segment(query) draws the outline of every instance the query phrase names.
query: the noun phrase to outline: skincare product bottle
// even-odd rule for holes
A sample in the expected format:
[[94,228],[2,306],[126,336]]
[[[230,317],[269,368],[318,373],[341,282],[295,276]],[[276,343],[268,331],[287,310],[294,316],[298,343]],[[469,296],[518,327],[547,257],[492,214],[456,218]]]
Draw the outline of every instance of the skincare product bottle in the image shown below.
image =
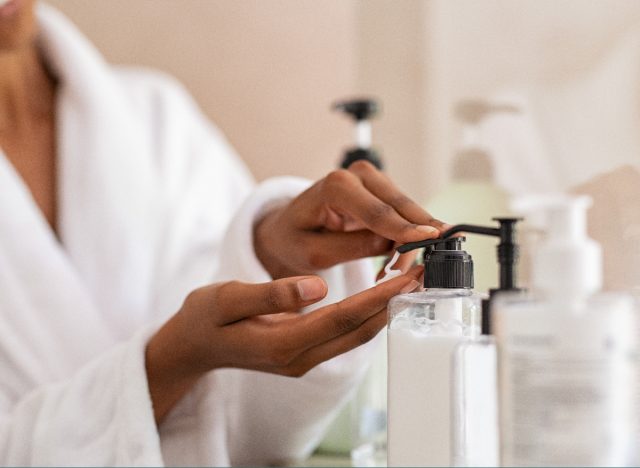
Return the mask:
[[460,343],[454,351],[452,369],[452,429],[451,434],[452,466],[463,467],[492,467],[499,466],[498,398],[497,393],[497,354],[495,341],[483,325],[482,333],[478,339]]
[[496,229],[472,226],[463,229],[468,234],[473,232],[500,237],[500,242],[496,250],[499,269],[499,288],[490,290],[490,297],[482,301],[481,334],[478,339],[463,341],[456,348],[453,356],[452,405],[452,465],[457,466],[499,466],[498,404],[497,385],[497,353],[495,341],[491,333],[491,310],[494,299],[500,294],[519,292],[516,283],[516,265],[519,254],[516,242],[516,223],[520,220],[515,218],[497,218],[501,226]]
[[358,160],[366,160],[370,162],[379,169],[383,168],[382,160],[378,153],[372,148],[371,124],[370,119],[374,117],[379,111],[379,105],[374,99],[356,99],[336,103],[333,108],[350,116],[354,121],[356,125],[355,130],[355,138],[356,146],[346,150],[340,165],[344,169],[348,168],[352,163]]
[[473,262],[471,256],[461,248],[465,237],[447,238],[409,244],[399,247],[398,252],[404,247],[406,251],[425,246],[424,262],[426,267],[424,279],[425,291],[398,295],[391,300],[388,307],[388,432],[387,445],[389,466],[450,466],[451,394],[451,362],[453,350],[462,341],[478,334],[481,296],[473,292]]
[[557,197],[531,200],[529,210],[546,212],[546,236],[537,249],[533,260],[532,283],[533,291],[530,297],[499,295],[494,302],[493,327],[498,350],[501,464],[505,466],[629,466],[634,460],[636,405],[636,372],[635,346],[636,318],[631,298],[623,294],[598,294],[601,284],[601,254],[599,245],[586,236],[586,212],[590,202],[587,197]]
[[[449,223],[455,224],[464,222],[478,224],[483,223],[495,216],[510,216],[509,197],[506,191],[495,183],[495,167],[491,154],[482,138],[481,125],[485,120],[497,114],[518,113],[519,109],[513,105],[476,99],[467,99],[457,103],[454,109],[454,116],[461,126],[460,142],[452,160],[450,172],[451,179],[445,188],[434,196],[425,205],[429,212],[446,218]],[[493,250],[496,244],[495,239],[488,237],[470,237],[467,241],[465,249],[474,257],[476,274],[475,289],[480,293],[496,287],[497,268],[493,256]]]

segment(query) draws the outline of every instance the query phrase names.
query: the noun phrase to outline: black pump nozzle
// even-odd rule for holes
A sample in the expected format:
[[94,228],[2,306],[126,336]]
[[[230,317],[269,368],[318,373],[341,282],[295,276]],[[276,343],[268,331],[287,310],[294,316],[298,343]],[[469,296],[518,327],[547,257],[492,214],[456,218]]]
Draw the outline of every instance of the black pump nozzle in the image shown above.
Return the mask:
[[358,99],[356,100],[351,100],[338,102],[333,105],[333,110],[338,110],[353,117],[354,121],[368,120],[377,114],[379,107],[376,101],[372,99]]
[[500,291],[518,291],[516,284],[516,265],[519,254],[519,249],[515,239],[515,230],[517,222],[522,218],[493,218],[499,223],[499,227],[492,227],[462,224],[455,226],[443,233],[440,239],[422,241],[404,244],[397,248],[397,252],[404,253],[423,247],[429,248],[433,245],[457,239],[454,235],[463,232],[498,237],[500,242],[497,248],[497,256],[499,264],[500,277],[499,288],[491,290],[489,299],[483,302],[482,315],[482,334],[490,334],[490,303],[494,295]]
[[499,290],[503,291],[516,289],[516,271],[515,266],[517,262],[519,254],[519,249],[515,241],[515,228],[516,224],[522,218],[494,218],[499,224],[499,228],[463,224],[455,226],[442,234],[442,238],[447,238],[461,232],[492,236],[500,238],[500,242],[497,248],[497,256],[500,267]]
[[347,150],[339,166],[346,169],[354,162],[360,160],[364,160],[368,161],[376,167],[381,170],[383,166],[381,158],[371,147],[371,126],[369,120],[375,116],[379,110],[379,106],[376,100],[370,99],[355,99],[335,103],[332,108],[351,116],[356,124],[356,147]]
[[474,281],[472,256],[462,249],[462,243],[467,239],[464,237],[455,237],[451,238],[441,238],[428,240],[422,242],[422,246],[425,247],[424,258],[425,269],[424,278],[424,288],[430,288],[463,289],[469,289],[473,288]]

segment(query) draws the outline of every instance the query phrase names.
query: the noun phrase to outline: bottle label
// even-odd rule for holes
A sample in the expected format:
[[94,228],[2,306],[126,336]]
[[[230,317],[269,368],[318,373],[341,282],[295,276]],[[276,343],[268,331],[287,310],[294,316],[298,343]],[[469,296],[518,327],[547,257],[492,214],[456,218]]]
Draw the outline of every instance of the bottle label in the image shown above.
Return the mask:
[[[636,415],[635,411],[636,363],[633,341],[628,325],[633,322],[631,317],[603,317],[591,321],[555,316],[553,331],[545,317],[535,314],[517,314],[502,321],[496,332],[500,341],[500,377],[502,466],[585,466],[628,465],[633,459],[633,441]],[[502,331],[511,329],[511,333],[506,334]]]

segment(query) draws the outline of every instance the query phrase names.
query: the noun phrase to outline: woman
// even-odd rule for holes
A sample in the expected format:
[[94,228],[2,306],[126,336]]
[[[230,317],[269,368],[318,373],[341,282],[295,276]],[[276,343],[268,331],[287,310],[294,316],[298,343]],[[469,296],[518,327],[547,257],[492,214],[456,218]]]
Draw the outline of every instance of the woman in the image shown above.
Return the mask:
[[[365,369],[367,347],[354,348],[369,340],[385,325],[385,304],[392,295],[418,287],[419,268],[370,290],[372,272],[361,258],[388,252],[393,244],[438,236],[443,225],[401,194],[384,176],[366,164],[357,164],[313,184],[294,178],[274,179],[254,188],[249,173],[176,82],[155,72],[109,67],[73,26],[56,11],[28,0],[8,0],[0,5],[0,396],[0,465],[185,465],[268,464],[306,456],[317,443],[337,407],[347,397]],[[297,311],[312,305],[316,310],[302,315]]]

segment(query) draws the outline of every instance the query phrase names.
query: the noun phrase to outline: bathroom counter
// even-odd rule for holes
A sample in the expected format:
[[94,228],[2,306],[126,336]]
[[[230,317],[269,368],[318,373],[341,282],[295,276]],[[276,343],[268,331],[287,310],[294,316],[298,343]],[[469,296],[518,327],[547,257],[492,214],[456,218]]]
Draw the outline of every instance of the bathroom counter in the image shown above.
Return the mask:
[[[293,463],[286,466],[310,468],[321,467],[353,467],[351,457],[347,455],[320,453],[315,453],[309,457],[309,458],[298,463]],[[381,459],[376,458],[375,464],[370,461],[362,465],[356,465],[359,466],[365,466],[386,467],[386,456],[383,454]]]

